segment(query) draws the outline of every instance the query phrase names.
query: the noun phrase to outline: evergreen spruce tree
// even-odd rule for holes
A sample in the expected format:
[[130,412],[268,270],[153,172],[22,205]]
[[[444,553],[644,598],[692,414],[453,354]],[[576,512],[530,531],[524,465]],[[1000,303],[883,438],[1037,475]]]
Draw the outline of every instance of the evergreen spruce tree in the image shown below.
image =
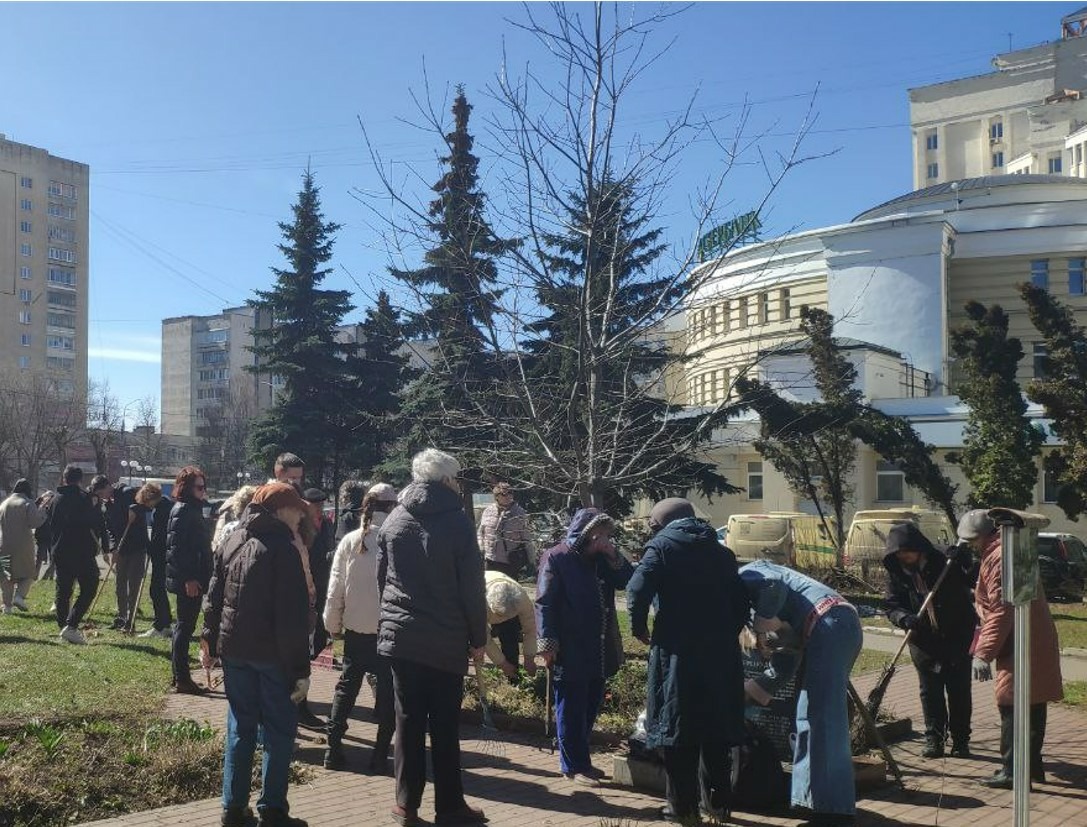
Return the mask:
[[1063,443],[1045,457],[1045,467],[1058,483],[1057,502],[1070,519],[1075,519],[1087,510],[1087,430],[1084,426],[1087,420],[1087,331],[1077,323],[1072,309],[1055,298],[1045,289],[1024,283],[1021,289],[1032,323],[1042,336],[1046,347],[1044,376],[1034,378],[1027,386],[1027,395],[1030,400],[1043,406],[1046,415],[1052,422],[1052,432]]
[[948,459],[960,463],[972,489],[967,502],[972,507],[1004,506],[1024,510],[1033,504],[1037,474],[1036,459],[1045,437],[1026,417],[1026,404],[1016,378],[1018,365],[1024,354],[1020,339],[1008,336],[1008,316],[998,304],[986,307],[972,300],[964,307],[970,323],[951,331],[951,350],[957,358],[961,375],[954,392],[970,407],[961,454],[949,455]]
[[335,420],[343,400],[334,390],[343,385],[346,359],[354,354],[354,346],[337,341],[336,329],[353,306],[348,291],[320,289],[331,269],[323,267],[332,257],[333,235],[340,225],[325,220],[313,174],[307,168],[296,203],[292,207],[293,221],[279,223],[285,241],[277,246],[287,261],[285,268],[271,268],[276,281],[270,290],[259,290],[249,304],[270,321],[269,326],[254,329],[253,351],[258,363],[248,370],[283,380],[272,407],[257,420],[250,437],[250,449],[253,460],[270,469],[275,456],[284,450],[298,454],[307,462],[307,476],[321,484],[327,484],[324,473],[326,458],[334,452],[337,439]]
[[490,331],[500,294],[496,259],[515,249],[519,242],[497,238],[485,216],[485,196],[478,187],[478,158],[472,153],[473,139],[468,130],[471,109],[461,86],[452,105],[453,129],[444,137],[449,152],[440,159],[446,169],[433,188],[436,196],[429,206],[427,230],[437,243],[424,254],[422,267],[409,270],[390,268],[391,274],[410,288],[420,300],[423,308],[406,322],[408,335],[426,340],[431,363],[425,374],[405,391],[403,413],[408,432],[398,446],[402,462],[424,446],[433,445],[454,451],[464,467],[464,477],[482,477],[477,447],[493,444],[494,435],[477,408],[492,399],[499,343]]

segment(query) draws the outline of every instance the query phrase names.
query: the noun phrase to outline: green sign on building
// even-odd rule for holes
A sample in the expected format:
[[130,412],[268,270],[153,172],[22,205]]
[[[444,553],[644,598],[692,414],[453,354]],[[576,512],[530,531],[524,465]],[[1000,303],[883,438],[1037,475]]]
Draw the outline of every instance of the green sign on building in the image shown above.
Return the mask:
[[698,262],[704,262],[736,246],[759,241],[759,233],[761,226],[757,211],[751,211],[715,227],[700,237],[697,246]]

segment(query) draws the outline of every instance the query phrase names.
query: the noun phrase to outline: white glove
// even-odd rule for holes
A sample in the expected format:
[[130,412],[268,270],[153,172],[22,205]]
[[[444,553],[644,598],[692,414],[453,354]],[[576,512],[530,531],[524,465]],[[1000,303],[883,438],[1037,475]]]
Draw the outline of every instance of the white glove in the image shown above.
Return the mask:
[[292,703],[297,704],[306,698],[310,684],[309,678],[300,678],[295,681],[293,689],[290,695]]
[[980,658],[974,657],[972,663],[973,678],[980,682],[985,682],[992,679],[992,672],[990,664]]

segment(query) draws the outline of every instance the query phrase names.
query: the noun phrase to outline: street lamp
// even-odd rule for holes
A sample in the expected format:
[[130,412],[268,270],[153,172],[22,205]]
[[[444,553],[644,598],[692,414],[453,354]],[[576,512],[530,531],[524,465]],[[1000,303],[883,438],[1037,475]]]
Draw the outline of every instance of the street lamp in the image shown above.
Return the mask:
[[120,462],[121,467],[126,470],[129,483],[131,486],[133,476],[142,476],[143,481],[146,482],[146,478],[152,467],[148,465],[142,465],[136,460],[130,460],[122,459]]
[[238,483],[238,489],[243,485],[243,479],[245,484],[249,484],[251,477],[251,473],[247,472],[237,471],[236,476]]

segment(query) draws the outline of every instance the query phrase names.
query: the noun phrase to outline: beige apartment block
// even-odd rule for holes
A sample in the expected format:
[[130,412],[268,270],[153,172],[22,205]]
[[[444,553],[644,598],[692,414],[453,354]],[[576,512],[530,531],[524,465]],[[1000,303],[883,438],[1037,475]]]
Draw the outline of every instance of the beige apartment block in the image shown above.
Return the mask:
[[1059,40],[997,55],[992,61],[995,72],[912,89],[909,93],[911,130],[913,139],[913,177],[915,189],[965,178],[1005,174],[1055,174],[1087,177],[1087,129],[1087,51],[1087,7],[1061,19]]
[[0,376],[50,376],[61,391],[83,397],[87,384],[89,212],[89,166],[52,155],[47,150],[11,141],[0,133]]

